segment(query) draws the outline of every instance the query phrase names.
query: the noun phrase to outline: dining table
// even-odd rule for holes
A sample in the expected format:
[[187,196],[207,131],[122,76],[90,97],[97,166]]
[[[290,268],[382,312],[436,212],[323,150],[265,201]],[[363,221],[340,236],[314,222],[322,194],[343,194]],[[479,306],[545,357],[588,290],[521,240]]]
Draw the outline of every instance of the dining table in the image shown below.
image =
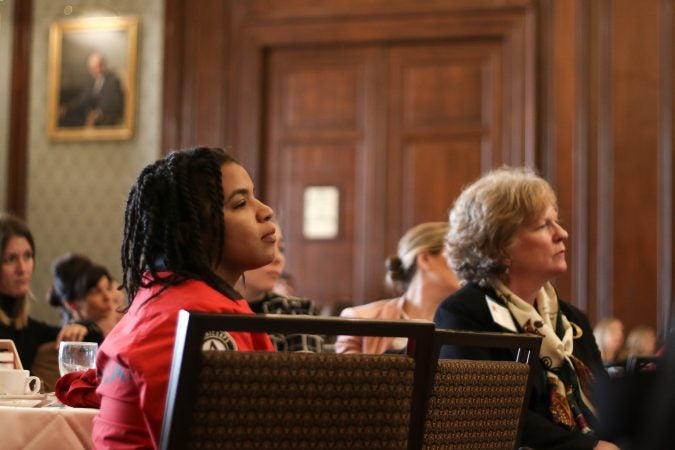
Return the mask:
[[1,440],[0,447],[4,450],[40,450],[53,449],[88,450],[92,448],[92,420],[99,410],[88,408],[73,408],[60,404],[54,397],[44,396],[43,398],[23,399],[0,399],[0,432]]

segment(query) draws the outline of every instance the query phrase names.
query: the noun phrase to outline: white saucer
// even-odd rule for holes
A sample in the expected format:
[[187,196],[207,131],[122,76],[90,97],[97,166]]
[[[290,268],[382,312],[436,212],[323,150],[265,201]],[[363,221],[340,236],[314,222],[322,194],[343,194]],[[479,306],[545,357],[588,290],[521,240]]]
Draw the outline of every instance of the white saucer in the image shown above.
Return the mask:
[[0,406],[27,407],[35,407],[44,405],[46,403],[50,403],[50,401],[47,394],[36,394],[14,395],[6,395],[0,395]]
[[0,400],[40,400],[45,398],[47,394],[43,393],[42,394],[38,393],[39,394],[0,394]]

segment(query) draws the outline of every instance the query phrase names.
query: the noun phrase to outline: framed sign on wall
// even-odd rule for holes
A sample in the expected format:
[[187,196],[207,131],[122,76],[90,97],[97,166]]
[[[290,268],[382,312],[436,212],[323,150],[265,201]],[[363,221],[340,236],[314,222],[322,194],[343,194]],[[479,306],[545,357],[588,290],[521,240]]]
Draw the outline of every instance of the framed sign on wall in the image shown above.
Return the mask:
[[94,17],[60,20],[52,24],[50,31],[48,133],[52,140],[123,140],[132,138],[135,118],[138,33],[138,18],[134,16],[121,17]]

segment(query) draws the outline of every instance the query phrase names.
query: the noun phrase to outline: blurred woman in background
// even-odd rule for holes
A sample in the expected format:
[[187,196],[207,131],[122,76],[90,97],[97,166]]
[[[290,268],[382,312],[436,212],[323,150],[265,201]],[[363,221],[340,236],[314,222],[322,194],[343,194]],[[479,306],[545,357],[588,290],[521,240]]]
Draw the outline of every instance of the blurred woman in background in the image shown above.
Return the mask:
[[656,334],[653,328],[649,326],[643,325],[635,328],[630,331],[626,339],[625,346],[625,353],[627,357],[630,356],[645,357],[654,356],[657,349],[657,341]]
[[[459,288],[459,282],[455,274],[449,267],[443,253],[444,241],[448,226],[446,222],[427,222],[415,226],[406,232],[398,243],[397,254],[388,258],[386,262],[387,273],[386,278],[387,283],[398,292],[403,294],[399,297],[382,300],[342,310],[340,317],[390,320],[395,319],[419,319],[432,320],[438,304],[445,298]],[[338,336],[335,345],[335,353],[369,353],[374,354],[403,351],[407,344],[406,340],[402,338],[369,336]]]
[[[238,282],[235,287],[238,291],[242,292],[253,312],[267,314],[315,315],[316,313],[313,302],[309,299],[292,296],[285,292],[277,292],[277,288],[285,267],[284,242],[280,227],[275,223],[277,239],[273,260],[267,265],[245,272]],[[284,351],[321,352],[323,348],[324,336],[301,334],[291,334],[269,333],[277,351]]]
[[2,213],[0,219],[0,339],[11,339],[16,347],[24,369],[32,370],[33,363],[39,347],[43,344],[53,342],[57,343],[62,340],[77,341],[82,340],[88,331],[83,325],[70,324],[63,327],[53,326],[29,317],[29,301],[34,300],[30,288],[34,270],[35,246],[32,234],[25,222],[14,215]]
[[77,254],[69,253],[55,260],[52,266],[53,287],[50,292],[49,299],[51,306],[61,307],[65,323],[73,322],[81,324],[87,327],[88,331],[85,341],[101,343],[106,336],[120,319],[119,310],[124,307],[124,296],[121,291],[117,290],[111,275],[105,267],[93,263],[88,257]]
[[621,360],[623,355],[624,337],[624,327],[622,321],[615,317],[609,317],[599,321],[596,325],[593,332],[596,342],[601,353],[601,357],[604,365],[606,366],[614,364]]

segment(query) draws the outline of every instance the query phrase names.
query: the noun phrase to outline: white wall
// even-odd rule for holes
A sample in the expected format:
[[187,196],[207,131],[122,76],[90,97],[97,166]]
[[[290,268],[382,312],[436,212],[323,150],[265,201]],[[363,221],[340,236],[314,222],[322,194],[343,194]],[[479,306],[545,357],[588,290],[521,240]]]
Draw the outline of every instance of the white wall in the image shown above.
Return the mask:
[[[29,111],[27,220],[34,234],[37,253],[33,290],[38,301],[31,307],[33,317],[53,322],[58,322],[58,313],[44,301],[50,285],[50,266],[55,257],[69,251],[84,253],[110,269],[114,276],[120,277],[120,248],[125,204],[128,191],[141,168],[161,155],[161,110],[164,0],[120,1],[83,0],[73,4],[76,8],[70,16],[64,16],[64,8],[74,2],[66,0],[35,0],[34,4]],[[140,24],[139,33],[136,130],[133,138],[127,141],[53,142],[48,138],[47,130],[49,26],[56,20],[96,13],[106,9],[111,4],[116,10],[107,13],[138,16]]]

